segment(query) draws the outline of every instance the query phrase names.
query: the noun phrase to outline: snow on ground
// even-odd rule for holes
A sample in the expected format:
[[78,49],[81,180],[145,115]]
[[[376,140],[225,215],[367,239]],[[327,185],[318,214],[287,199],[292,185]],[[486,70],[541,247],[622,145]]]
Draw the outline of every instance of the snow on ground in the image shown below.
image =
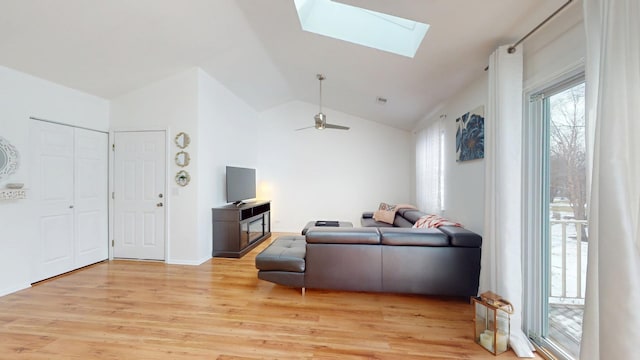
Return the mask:
[[[586,281],[586,273],[588,246],[588,241],[580,241],[579,248],[576,233],[576,224],[569,221],[566,225],[566,234],[567,238],[566,247],[565,266],[566,270],[565,277],[565,295],[562,291],[562,270],[563,266],[562,259],[562,230],[563,224],[555,223],[552,219],[551,228],[551,273],[551,289],[550,296],[555,299],[549,299],[553,302],[563,301],[556,298],[563,298],[580,299],[577,301],[569,299],[569,303],[580,304],[584,304],[585,287]],[[578,249],[580,253],[581,262],[580,267],[580,293],[578,293]],[[572,213],[562,213],[562,219],[566,215],[570,216]]]

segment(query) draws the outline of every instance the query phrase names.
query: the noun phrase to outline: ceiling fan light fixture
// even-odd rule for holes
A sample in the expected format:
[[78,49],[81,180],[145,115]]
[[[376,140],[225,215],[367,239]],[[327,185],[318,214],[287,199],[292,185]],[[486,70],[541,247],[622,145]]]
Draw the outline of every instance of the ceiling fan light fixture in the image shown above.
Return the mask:
[[322,111],[322,81],[326,78],[321,74],[317,74],[316,76],[319,81],[319,111],[314,117],[314,122],[315,122],[313,126],[297,129],[296,131],[305,129],[310,128],[314,128],[318,130],[330,129],[345,130],[349,130],[350,128],[345,126],[332,124],[327,124],[326,121],[327,117]]
[[321,130],[325,129],[326,123],[326,116],[324,113],[320,112],[314,116],[315,124],[315,128],[319,130]]

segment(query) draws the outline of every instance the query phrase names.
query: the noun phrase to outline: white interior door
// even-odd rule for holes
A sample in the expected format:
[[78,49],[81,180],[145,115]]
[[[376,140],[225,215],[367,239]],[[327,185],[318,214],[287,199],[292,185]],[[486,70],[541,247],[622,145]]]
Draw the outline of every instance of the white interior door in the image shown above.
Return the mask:
[[108,258],[108,223],[107,219],[108,207],[108,134],[81,129],[75,129],[75,185],[74,189],[75,231],[75,250],[77,267],[85,266]]
[[114,161],[114,257],[120,258],[165,260],[165,210],[166,148],[165,131],[141,131],[139,132],[116,132],[114,139],[115,148]]
[[32,147],[31,175],[33,180],[32,193],[33,201],[38,202],[37,226],[38,236],[33,248],[34,256],[32,265],[33,271],[32,281],[36,282],[72,270],[74,266],[74,155],[74,128],[52,124],[39,121],[32,121],[31,125]]

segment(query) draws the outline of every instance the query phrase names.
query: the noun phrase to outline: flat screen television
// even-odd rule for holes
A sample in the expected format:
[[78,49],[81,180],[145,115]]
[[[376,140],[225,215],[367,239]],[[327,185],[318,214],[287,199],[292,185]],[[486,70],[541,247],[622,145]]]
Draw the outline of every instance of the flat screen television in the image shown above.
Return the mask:
[[233,203],[237,205],[242,204],[244,200],[256,198],[256,170],[251,168],[246,168],[227,166],[226,169],[226,195],[228,203]]

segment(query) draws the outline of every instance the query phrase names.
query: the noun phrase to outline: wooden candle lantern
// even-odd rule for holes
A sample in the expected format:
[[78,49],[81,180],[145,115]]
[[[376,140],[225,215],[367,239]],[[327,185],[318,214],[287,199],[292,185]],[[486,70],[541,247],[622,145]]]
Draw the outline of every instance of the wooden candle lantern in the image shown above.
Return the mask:
[[509,346],[510,326],[510,316],[513,312],[513,307],[510,303],[499,296],[491,292],[486,292],[477,297],[472,298],[472,302],[474,306],[475,318],[474,317],[475,329],[475,342],[477,343],[493,354],[498,355],[508,350]]

